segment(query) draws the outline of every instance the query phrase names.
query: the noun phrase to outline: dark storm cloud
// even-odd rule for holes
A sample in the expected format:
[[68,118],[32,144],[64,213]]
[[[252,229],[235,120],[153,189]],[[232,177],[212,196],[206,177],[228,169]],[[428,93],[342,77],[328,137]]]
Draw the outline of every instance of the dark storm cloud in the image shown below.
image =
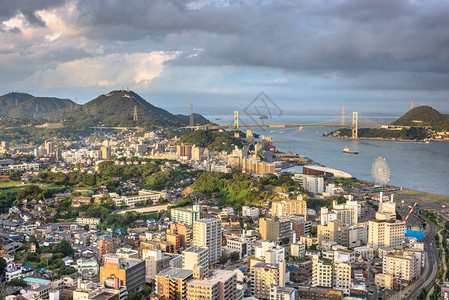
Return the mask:
[[[101,28],[102,35],[112,39],[125,40],[147,36],[163,40],[167,47],[177,49],[205,48],[203,52],[194,58],[184,56],[172,63],[189,64],[223,64],[271,67],[297,72],[333,72],[354,73],[372,70],[424,72],[449,72],[449,31],[447,26],[449,21],[449,6],[444,1],[366,0],[326,1],[274,1],[264,5],[254,5],[242,2],[226,6],[205,5],[195,10],[187,9],[187,2],[160,0],[149,1],[137,0],[124,2],[103,0],[95,1],[80,0],[79,7],[81,14],[80,21],[82,25]],[[92,30],[92,36],[98,35],[98,31]]]
[[[78,30],[82,38],[95,45],[101,45],[105,53],[113,53],[114,47],[125,53],[142,52],[142,44],[146,47],[145,51],[158,50],[183,52],[175,59],[164,62],[174,68],[178,66],[229,66],[257,68],[270,68],[304,76],[311,75],[324,78],[337,76],[344,85],[360,88],[411,90],[447,90],[449,74],[449,3],[445,0],[240,0],[207,0],[203,1],[163,0],[70,0],[76,12],[68,18],[68,24]],[[21,11],[30,23],[40,27],[45,24],[36,15],[36,10],[55,7],[65,4],[65,0],[17,1],[0,0],[0,20],[7,20]],[[60,53],[53,51],[42,62],[49,63],[91,56],[88,52],[70,51],[71,44]]]
[[57,7],[65,3],[67,1],[65,0],[14,0],[0,0],[0,21],[8,20],[16,15],[20,12],[23,14],[29,23],[35,26],[45,26],[45,24],[35,13],[39,10],[52,8]]

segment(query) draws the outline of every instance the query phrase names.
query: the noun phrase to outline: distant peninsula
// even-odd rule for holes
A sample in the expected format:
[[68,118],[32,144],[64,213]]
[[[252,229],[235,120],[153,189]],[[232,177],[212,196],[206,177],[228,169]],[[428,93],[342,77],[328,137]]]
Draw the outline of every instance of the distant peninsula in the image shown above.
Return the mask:
[[[358,137],[364,139],[383,139],[390,140],[413,141],[436,140],[449,140],[449,114],[442,114],[436,110],[429,106],[421,106],[412,109],[395,121],[390,124],[385,125],[381,125],[377,128],[358,128]],[[351,138],[352,134],[351,129],[341,128],[322,136],[341,138]]]

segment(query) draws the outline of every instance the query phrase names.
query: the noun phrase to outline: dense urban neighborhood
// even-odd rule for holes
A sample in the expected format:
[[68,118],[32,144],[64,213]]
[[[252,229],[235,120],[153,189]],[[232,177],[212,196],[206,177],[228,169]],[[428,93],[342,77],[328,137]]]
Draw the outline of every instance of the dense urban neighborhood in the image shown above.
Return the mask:
[[409,299],[435,297],[445,286],[432,285],[434,277],[445,279],[446,265],[440,267],[436,244],[447,254],[444,219],[430,212],[417,214],[420,203],[410,204],[395,200],[398,189],[359,181],[347,173],[316,164],[310,159],[297,154],[277,151],[272,137],[255,135],[251,130],[230,132],[188,131],[180,136],[161,131],[113,130],[105,127],[96,129],[95,133],[79,140],[49,140],[40,145],[1,141],[1,167],[0,197],[2,213],[0,223],[1,242],[2,294],[8,299],[158,299],[336,299]]

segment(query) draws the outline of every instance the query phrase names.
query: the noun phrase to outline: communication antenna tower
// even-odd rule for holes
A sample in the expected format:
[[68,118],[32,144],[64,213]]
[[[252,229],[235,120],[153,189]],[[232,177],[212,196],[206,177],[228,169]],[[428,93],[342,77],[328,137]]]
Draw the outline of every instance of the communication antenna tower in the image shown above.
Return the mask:
[[136,107],[135,105],[134,110],[134,115],[133,119],[135,122],[138,121],[138,120],[137,105]]
[[194,125],[194,121],[193,108],[193,104],[191,104],[190,111],[190,127],[193,127]]

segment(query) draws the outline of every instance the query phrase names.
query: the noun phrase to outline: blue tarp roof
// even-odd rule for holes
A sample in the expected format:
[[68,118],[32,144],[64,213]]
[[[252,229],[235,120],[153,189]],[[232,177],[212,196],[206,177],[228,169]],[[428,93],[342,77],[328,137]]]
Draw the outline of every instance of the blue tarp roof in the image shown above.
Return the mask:
[[297,269],[295,267],[287,266],[285,267],[291,272],[293,272]]

